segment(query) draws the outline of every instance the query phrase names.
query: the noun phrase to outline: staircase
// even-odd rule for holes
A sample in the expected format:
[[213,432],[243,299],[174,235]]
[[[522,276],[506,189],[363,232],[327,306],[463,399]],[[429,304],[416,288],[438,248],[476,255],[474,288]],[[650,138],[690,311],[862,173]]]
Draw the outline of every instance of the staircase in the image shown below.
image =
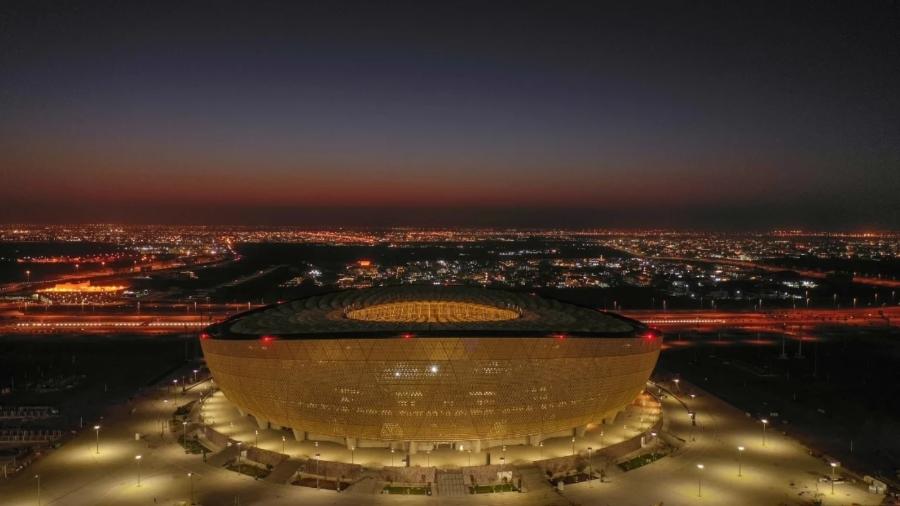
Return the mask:
[[461,470],[438,470],[436,477],[437,495],[442,496],[463,496],[467,495],[468,491],[465,485],[463,475]]

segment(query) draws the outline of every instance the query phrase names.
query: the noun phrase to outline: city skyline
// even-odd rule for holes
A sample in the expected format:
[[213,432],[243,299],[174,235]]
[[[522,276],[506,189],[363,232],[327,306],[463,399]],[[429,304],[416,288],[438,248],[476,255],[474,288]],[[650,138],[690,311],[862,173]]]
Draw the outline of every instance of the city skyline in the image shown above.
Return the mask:
[[62,6],[29,2],[4,6],[1,90],[4,114],[0,120],[0,163],[4,170],[0,222],[89,222],[413,226],[666,227],[733,230],[805,227],[826,230],[896,230],[900,221],[897,126],[897,12],[890,3],[674,5],[624,7],[429,5],[268,6],[249,10],[226,6],[213,14],[197,6],[93,4]]

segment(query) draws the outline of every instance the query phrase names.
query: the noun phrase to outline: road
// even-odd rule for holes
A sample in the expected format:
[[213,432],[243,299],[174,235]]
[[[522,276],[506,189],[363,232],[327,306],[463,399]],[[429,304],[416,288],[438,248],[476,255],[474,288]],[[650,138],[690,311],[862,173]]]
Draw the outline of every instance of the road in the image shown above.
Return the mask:
[[[0,333],[116,332],[147,333],[194,331],[239,312],[258,307],[251,304],[199,304],[192,302],[157,303],[142,304],[140,312],[133,306],[93,307],[54,307],[43,309],[31,308],[23,313],[21,306],[6,306],[5,311],[6,317],[0,320]],[[654,310],[626,311],[625,315],[666,331],[730,329],[729,328],[784,330],[801,327],[836,325],[869,326],[887,326],[900,324],[900,307],[892,306],[883,308],[837,309],[803,309],[775,310],[771,312],[704,310],[685,310],[663,311]]]

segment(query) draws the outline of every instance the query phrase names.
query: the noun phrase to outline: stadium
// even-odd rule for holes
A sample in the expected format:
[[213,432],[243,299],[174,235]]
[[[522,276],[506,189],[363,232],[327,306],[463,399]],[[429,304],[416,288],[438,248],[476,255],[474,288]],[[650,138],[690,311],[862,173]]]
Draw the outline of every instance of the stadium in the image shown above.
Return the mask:
[[465,444],[477,450],[499,444],[538,444],[545,439],[583,432],[587,426],[610,420],[641,393],[658,359],[662,336],[642,323],[613,314],[529,294],[476,288],[409,285],[334,292],[274,305],[243,313],[212,326],[201,335],[202,351],[218,388],[243,414],[252,415],[260,426],[290,428],[298,440],[331,441],[353,447],[392,447],[402,444],[410,452],[443,444]]

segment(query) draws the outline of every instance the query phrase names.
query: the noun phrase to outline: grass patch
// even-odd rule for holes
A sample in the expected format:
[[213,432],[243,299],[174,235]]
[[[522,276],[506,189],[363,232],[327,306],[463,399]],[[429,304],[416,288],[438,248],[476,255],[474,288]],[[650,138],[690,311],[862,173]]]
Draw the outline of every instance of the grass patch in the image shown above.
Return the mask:
[[643,466],[651,463],[665,456],[665,453],[653,452],[652,453],[644,454],[624,462],[617,464],[621,469],[626,472]]
[[392,486],[385,486],[383,489],[383,493],[401,495],[430,495],[430,490],[426,487],[414,487]]
[[479,485],[474,487],[470,487],[470,492],[474,494],[499,493],[504,492],[514,492],[519,490],[512,484],[498,484],[496,485]]

